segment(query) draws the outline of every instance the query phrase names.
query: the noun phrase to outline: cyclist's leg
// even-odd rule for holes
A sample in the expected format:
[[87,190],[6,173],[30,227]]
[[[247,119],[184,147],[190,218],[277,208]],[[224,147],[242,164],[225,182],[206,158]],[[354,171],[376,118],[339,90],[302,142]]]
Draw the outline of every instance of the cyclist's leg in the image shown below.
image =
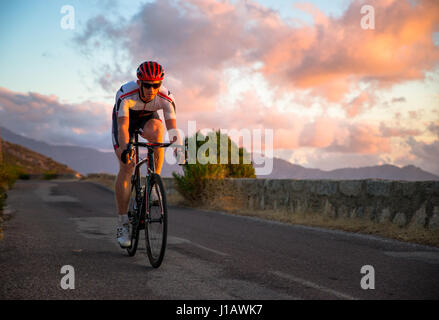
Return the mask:
[[[148,121],[144,124],[143,129],[142,137],[146,139],[151,142],[155,142],[162,143],[164,140],[165,128],[157,113],[155,112]],[[160,175],[163,164],[164,158],[164,148],[156,148],[154,151],[154,156],[156,173]]]
[[130,196],[131,186],[131,181],[130,179],[132,170],[129,166],[124,164],[119,160],[119,172],[116,179],[115,186],[115,195],[118,213],[118,223],[116,235],[119,245],[123,248],[127,248],[131,246],[131,241],[129,228],[129,224],[128,209]]
[[119,160],[119,171],[115,183],[115,193],[117,208],[119,215],[126,215],[128,211],[128,207],[131,189],[131,175],[132,177],[134,167],[126,165]]
[[[131,188],[131,176],[133,172],[133,166],[129,166],[121,162],[118,157],[119,167],[119,171],[115,183],[115,194],[117,209],[119,215],[127,215],[130,194]],[[116,116],[115,110],[113,110],[113,115],[112,136],[113,144],[115,152],[119,148],[118,137],[117,117]]]
[[[115,183],[115,198],[117,207],[119,223],[117,229],[117,241],[122,248],[126,248],[131,246],[131,240],[129,230],[128,208],[131,188],[131,179],[130,179],[134,166],[122,163],[118,157],[119,165],[119,171]],[[113,110],[113,124],[112,128],[113,143],[115,151],[120,147],[118,141],[118,135],[117,118]]]

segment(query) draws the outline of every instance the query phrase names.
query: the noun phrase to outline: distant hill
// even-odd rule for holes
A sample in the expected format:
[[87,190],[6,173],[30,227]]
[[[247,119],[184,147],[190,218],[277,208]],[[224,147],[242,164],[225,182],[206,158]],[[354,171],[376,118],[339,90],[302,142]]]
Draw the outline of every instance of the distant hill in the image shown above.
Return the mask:
[[328,171],[324,171],[319,169],[311,169],[298,165],[296,165],[282,159],[274,158],[273,165],[273,172],[264,178],[277,179],[317,179],[340,180],[351,180],[374,179],[399,180],[406,181],[420,181],[439,180],[439,176],[437,176],[412,165],[409,165],[401,168],[393,165],[385,165],[354,168],[345,168]]
[[[58,162],[65,164],[76,171],[84,175],[91,173],[104,173],[117,174],[119,167],[118,161],[114,153],[115,152],[101,152],[92,148],[73,146],[58,146],[39,141],[19,135],[5,128],[0,127],[0,134],[1,138],[12,143],[18,144],[32,150],[49,157]],[[162,176],[167,177],[172,177],[172,172],[175,171],[182,173],[181,167],[177,164],[173,166],[169,165],[165,162],[162,171]]]
[[91,148],[78,147],[74,146],[58,146],[52,145],[16,134],[9,130],[2,127],[0,127],[0,132],[2,139],[20,145],[47,156],[58,162],[65,164],[81,174],[96,173],[106,172],[111,173],[115,173],[118,166],[117,160],[112,153],[104,153]]
[[60,174],[78,174],[74,170],[63,164],[58,163],[52,159],[19,145],[15,144],[2,140],[1,143],[1,153],[2,161],[7,164],[11,164],[20,166],[24,169],[25,173],[32,174],[43,174],[49,172]]
[[[355,168],[345,168],[328,171],[317,169],[303,167],[278,158],[273,158],[273,170],[271,174],[266,176],[259,176],[259,178],[276,179],[317,179],[340,180],[379,179],[414,181],[439,180],[439,176],[432,174],[412,165],[401,168],[391,165],[385,165]],[[4,128],[0,127],[0,135],[5,140],[23,146],[47,156],[58,162],[65,164],[74,170],[82,174],[97,173],[102,173],[117,174],[118,170],[118,162],[113,152],[101,152],[90,148],[71,146],[56,146],[15,134],[11,131]],[[168,165],[165,160],[162,171],[162,176],[167,177],[172,177],[172,172],[182,173],[182,168],[178,165]]]

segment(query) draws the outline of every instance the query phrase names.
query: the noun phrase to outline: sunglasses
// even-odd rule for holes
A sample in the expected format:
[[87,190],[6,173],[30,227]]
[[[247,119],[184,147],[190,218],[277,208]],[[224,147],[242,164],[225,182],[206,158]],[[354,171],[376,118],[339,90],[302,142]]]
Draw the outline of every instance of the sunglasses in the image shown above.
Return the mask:
[[146,88],[144,89],[149,89],[151,88],[156,89],[160,88],[161,84],[163,83],[159,82],[161,83],[150,83],[142,82],[142,87]]

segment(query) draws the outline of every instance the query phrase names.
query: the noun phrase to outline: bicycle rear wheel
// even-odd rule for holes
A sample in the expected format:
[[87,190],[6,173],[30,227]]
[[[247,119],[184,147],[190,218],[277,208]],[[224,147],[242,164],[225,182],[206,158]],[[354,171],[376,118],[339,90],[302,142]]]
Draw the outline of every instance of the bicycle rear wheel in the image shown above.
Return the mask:
[[137,191],[138,186],[136,186],[138,182],[132,183],[129,206],[128,211],[128,215],[130,222],[130,230],[131,246],[127,248],[128,256],[134,256],[137,250],[139,239],[139,232],[140,230],[139,225],[140,215],[142,203],[142,199],[138,199],[138,192],[140,197],[142,197],[139,191],[141,190]]
[[[145,234],[147,253],[150,263],[154,268],[158,268],[161,264],[163,260],[166,248],[167,238],[167,207],[165,190],[161,178],[158,174],[154,174],[149,178],[151,179],[150,186],[148,190],[147,204],[146,208],[148,209],[145,221]],[[152,197],[158,199],[158,201],[152,201]]]

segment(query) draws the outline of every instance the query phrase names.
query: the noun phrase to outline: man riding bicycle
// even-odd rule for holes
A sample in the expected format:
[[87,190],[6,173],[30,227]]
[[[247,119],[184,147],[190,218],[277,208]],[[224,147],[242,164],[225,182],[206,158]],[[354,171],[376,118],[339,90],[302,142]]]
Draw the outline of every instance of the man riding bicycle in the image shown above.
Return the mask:
[[[162,66],[153,60],[141,63],[137,70],[137,81],[131,81],[121,86],[116,95],[115,104],[113,111],[112,139],[116,155],[119,161],[119,170],[115,184],[115,195],[119,220],[117,231],[117,239],[120,246],[125,249],[131,245],[129,230],[128,208],[131,190],[131,176],[135,166],[134,161],[128,157],[126,149],[131,135],[138,129],[142,132],[141,136],[151,142],[163,143],[165,130],[157,111],[161,109],[164,115],[166,127],[169,133],[171,142],[180,141],[176,125],[175,104],[173,94],[162,85],[165,73]],[[154,157],[156,172],[160,174],[164,158],[164,148],[155,148]]]

